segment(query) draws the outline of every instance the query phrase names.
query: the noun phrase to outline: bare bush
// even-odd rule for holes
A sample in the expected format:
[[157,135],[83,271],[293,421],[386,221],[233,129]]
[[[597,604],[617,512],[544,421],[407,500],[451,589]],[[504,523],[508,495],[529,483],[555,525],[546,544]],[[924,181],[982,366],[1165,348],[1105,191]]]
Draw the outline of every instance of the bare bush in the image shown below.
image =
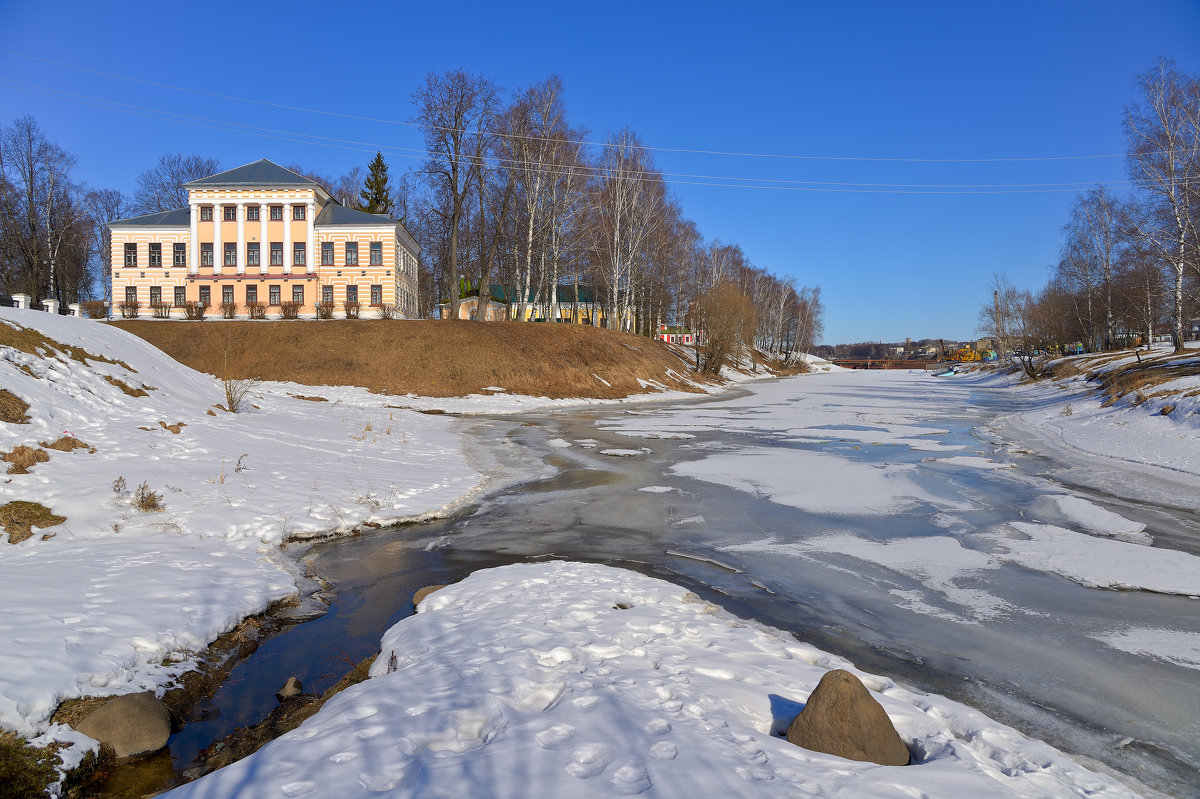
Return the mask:
[[280,319],[287,320],[294,320],[299,318],[299,313],[302,307],[302,303],[293,301],[286,301],[280,303],[279,307]]
[[379,308],[379,317],[382,319],[392,319],[396,318],[398,310],[397,305],[393,303],[383,303]]
[[222,301],[218,307],[222,318],[229,320],[236,319],[237,315],[238,305],[234,302],[230,302]]
[[208,306],[202,303],[194,301],[188,301],[183,304],[184,315],[186,319],[194,321],[202,321],[207,311]]
[[165,509],[162,503],[162,494],[151,490],[147,482],[143,481],[135,490],[131,503],[135,508],[144,512],[157,512]]
[[245,305],[249,320],[262,320],[266,319],[267,308],[265,304],[260,302],[252,302]]
[[345,318],[350,319],[358,319],[360,311],[360,303],[357,301],[345,301],[343,304]]
[[170,317],[170,313],[173,307],[170,303],[155,302],[150,304],[150,306],[154,318],[162,319]]
[[316,314],[318,319],[325,320],[332,319],[335,308],[335,304],[332,302],[320,302],[316,304]]
[[119,303],[118,307],[122,318],[138,318],[140,314],[141,303],[137,301],[127,301]]
[[81,304],[81,309],[86,317],[92,319],[107,318],[107,307],[105,302],[101,301],[86,301]]

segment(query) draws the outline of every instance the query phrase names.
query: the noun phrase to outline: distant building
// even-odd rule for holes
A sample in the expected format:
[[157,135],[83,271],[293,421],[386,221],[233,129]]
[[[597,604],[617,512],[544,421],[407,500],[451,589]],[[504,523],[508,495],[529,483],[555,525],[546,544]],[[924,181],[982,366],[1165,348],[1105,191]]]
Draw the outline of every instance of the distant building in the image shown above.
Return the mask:
[[[593,286],[579,285],[577,292],[575,285],[560,285],[556,287],[557,317],[550,302],[532,288],[525,300],[523,319],[522,315],[521,288],[512,285],[490,284],[485,321],[529,321],[540,322],[549,321],[604,326],[606,317],[605,308]],[[478,318],[481,301],[479,287],[464,279],[460,282],[459,319],[474,320]],[[450,318],[450,303],[442,303],[439,308],[441,318]]]
[[668,343],[690,346],[698,345],[703,343],[703,339],[702,334],[698,331],[694,333],[688,328],[680,326],[669,326],[664,324],[660,324],[656,333],[655,338]]
[[189,207],[112,222],[112,297],[115,305],[139,303],[142,312],[155,307],[178,316],[187,301],[212,307],[234,302],[243,313],[248,304],[264,304],[269,312],[287,302],[299,303],[300,313],[315,314],[317,302],[328,303],[342,316],[346,302],[359,302],[363,316],[385,304],[393,305],[398,318],[417,317],[417,244],[402,224],[385,216],[366,213],[341,206],[315,182],[265,159],[185,184],[189,194]]

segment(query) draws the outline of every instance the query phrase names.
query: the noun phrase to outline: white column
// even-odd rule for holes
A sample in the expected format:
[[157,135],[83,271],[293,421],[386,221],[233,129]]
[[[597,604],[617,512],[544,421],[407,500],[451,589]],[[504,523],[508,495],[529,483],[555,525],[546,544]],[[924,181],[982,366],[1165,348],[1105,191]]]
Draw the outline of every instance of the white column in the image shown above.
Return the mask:
[[245,258],[246,241],[245,232],[245,214],[246,206],[245,202],[238,202],[236,207],[237,229],[237,251],[235,257],[237,274],[244,274],[246,265]]
[[292,248],[291,225],[292,209],[291,205],[284,204],[283,209],[283,226],[284,230],[283,253],[284,274],[290,274],[292,271]]
[[260,231],[259,240],[260,274],[267,274],[269,266],[269,251],[268,230],[269,208],[268,204],[262,203],[259,207]]
[[223,207],[218,203],[214,203],[213,212],[214,239],[213,244],[213,270],[214,274],[221,274],[223,262],[223,243],[222,239]]
[[188,273],[195,275],[198,271],[200,256],[199,228],[198,226],[199,218],[199,204],[193,201],[189,203],[190,219],[190,256],[188,260]]
[[315,200],[310,200],[307,204],[306,210],[307,230],[307,255],[306,253],[307,272],[311,274],[315,273],[318,255],[318,247],[315,234],[315,221],[316,211]]

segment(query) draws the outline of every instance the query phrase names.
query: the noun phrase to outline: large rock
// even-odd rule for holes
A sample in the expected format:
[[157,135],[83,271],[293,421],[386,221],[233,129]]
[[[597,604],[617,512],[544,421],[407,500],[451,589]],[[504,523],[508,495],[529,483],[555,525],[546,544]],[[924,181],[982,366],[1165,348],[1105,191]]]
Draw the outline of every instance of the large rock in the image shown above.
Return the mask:
[[910,753],[881,706],[857,677],[846,670],[837,669],[826,673],[810,696],[804,708],[787,729],[787,740],[801,747],[854,760],[872,762],[882,765],[908,765]]
[[302,683],[296,676],[290,676],[285,683],[285,684],[275,696],[279,701],[299,695],[303,692]]
[[149,755],[163,748],[166,744],[171,732],[171,721],[168,709],[150,692],[119,696],[109,701],[88,716],[76,726],[79,731],[113,748],[117,757],[122,758]]

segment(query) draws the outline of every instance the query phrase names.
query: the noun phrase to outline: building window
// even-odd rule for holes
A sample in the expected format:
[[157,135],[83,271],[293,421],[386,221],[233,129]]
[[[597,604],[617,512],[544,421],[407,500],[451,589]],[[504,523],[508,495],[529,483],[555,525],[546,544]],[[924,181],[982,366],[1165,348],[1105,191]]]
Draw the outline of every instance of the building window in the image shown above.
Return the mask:
[[157,286],[151,286],[149,290],[149,301],[151,306],[153,306],[161,304],[161,287]]
[[370,302],[372,306],[381,306],[383,302],[383,288],[381,284],[375,284],[370,287]]
[[306,244],[302,242],[293,244],[293,264],[299,266],[304,266],[306,263]]
[[124,244],[124,265],[127,267],[137,267],[137,249],[136,244]]
[[283,244],[280,242],[272,242],[270,245],[270,265],[275,266],[283,266]]
[[304,302],[304,285],[293,285],[292,290],[292,301],[302,305]]
[[226,243],[222,246],[224,250],[223,261],[224,266],[233,267],[237,265],[237,260],[236,243]]
[[222,286],[222,302],[232,304],[234,301],[234,286]]
[[209,286],[201,286],[199,289],[199,303],[206,307],[211,306],[211,290]]
[[321,242],[321,265],[334,265],[334,247],[333,242]]
[[182,267],[186,266],[186,245],[181,243],[177,243],[173,245],[173,266]]
[[369,251],[370,265],[382,265],[383,263],[382,242],[371,242]]
[[281,293],[279,285],[269,285],[269,304],[273,306],[278,306],[280,303],[280,299]]
[[251,205],[246,207],[247,221],[260,221],[260,208],[256,205]]
[[174,305],[179,306],[183,306],[186,302],[186,288],[183,286],[176,286],[173,291],[174,297]]
[[237,206],[223,206],[223,221],[237,221]]
[[305,216],[306,212],[305,206],[301,205],[292,205],[293,219],[295,221],[302,221],[307,217]]
[[253,285],[246,286],[246,293],[245,300],[247,305],[257,303],[257,286]]
[[270,206],[270,221],[281,221],[283,218],[283,206]]
[[213,243],[201,243],[201,265],[211,267],[213,264]]
[[358,302],[358,287],[355,285],[348,285],[346,288],[346,302]]
[[260,245],[256,242],[251,243],[247,243],[247,264],[250,266],[260,266]]
[[125,301],[128,303],[137,303],[137,288],[133,286],[127,286],[125,289]]
[[152,267],[162,267],[162,247],[161,243],[149,243],[148,265]]
[[200,221],[213,221],[213,210],[211,206],[202,206],[200,209]]
[[345,265],[358,265],[358,250],[356,242],[347,242],[345,246]]
[[326,304],[331,304],[334,302],[333,295],[333,287],[329,285],[325,285],[321,287],[322,300],[321,301]]

